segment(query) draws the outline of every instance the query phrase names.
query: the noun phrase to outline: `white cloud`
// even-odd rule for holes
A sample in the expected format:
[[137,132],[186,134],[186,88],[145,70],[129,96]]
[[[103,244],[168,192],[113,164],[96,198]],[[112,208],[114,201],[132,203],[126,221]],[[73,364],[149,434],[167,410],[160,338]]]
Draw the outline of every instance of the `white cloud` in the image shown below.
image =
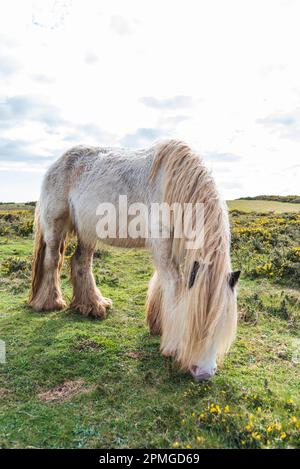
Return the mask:
[[119,15],[112,15],[110,21],[110,25],[113,30],[119,34],[122,35],[132,34],[134,31],[133,27],[130,21],[127,19]]
[[0,53],[0,79],[4,77],[9,76],[17,72],[19,67],[18,62],[12,58],[6,55],[4,55]]
[[[300,5],[298,1],[278,0],[226,0],[189,0],[185,2],[174,0],[143,2],[136,0],[89,0],[85,2],[78,0],[5,0],[0,17],[0,112],[2,148],[15,148],[15,158],[5,159],[2,152],[0,164],[0,179],[7,177],[7,170],[15,171],[16,159],[22,170],[27,170],[28,195],[25,190],[23,200],[37,198],[38,192],[29,181],[30,172],[42,167],[39,159],[45,157],[53,158],[74,143],[124,144],[132,146],[147,145],[153,140],[167,136],[184,138],[203,154],[219,182],[222,193],[228,198],[250,194],[299,192],[300,114],[300,66],[298,58]],[[13,198],[9,192],[0,194],[0,198]],[[25,158],[27,149],[33,156]]]
[[277,132],[283,137],[291,139],[300,141],[300,108],[293,111],[284,113],[285,112],[274,113],[263,118],[257,119],[257,122],[266,126],[270,131]]
[[178,96],[174,96],[166,98],[159,98],[151,96],[144,97],[140,98],[140,102],[147,106],[151,108],[158,109],[168,109],[166,110],[178,109],[192,106],[194,102],[193,98],[189,96],[184,96],[180,95]]
[[166,138],[168,135],[158,128],[138,128],[135,132],[127,134],[121,139],[121,144],[126,147],[140,148],[144,146],[148,146],[152,143],[160,138]]

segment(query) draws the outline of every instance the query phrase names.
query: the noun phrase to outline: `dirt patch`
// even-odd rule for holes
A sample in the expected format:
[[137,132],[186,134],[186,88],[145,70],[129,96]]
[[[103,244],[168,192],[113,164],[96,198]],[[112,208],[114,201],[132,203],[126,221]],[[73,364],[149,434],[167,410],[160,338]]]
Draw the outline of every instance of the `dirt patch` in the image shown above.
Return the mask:
[[96,385],[86,387],[83,381],[79,379],[74,381],[66,381],[62,384],[55,387],[49,390],[38,393],[38,398],[45,402],[62,402],[66,401],[79,394],[83,393],[87,393],[91,392],[96,389]]
[[92,340],[86,339],[82,340],[81,340],[76,343],[74,347],[74,350],[81,351],[101,348],[101,345],[96,342]]

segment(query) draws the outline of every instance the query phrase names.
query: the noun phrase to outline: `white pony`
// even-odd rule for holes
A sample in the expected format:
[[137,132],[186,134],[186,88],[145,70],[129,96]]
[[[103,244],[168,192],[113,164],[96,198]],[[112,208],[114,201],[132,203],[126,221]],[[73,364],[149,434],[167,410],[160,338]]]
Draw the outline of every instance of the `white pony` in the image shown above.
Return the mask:
[[[184,142],[171,140],[154,145],[148,149],[134,151],[125,149],[78,146],[68,151],[50,167],[44,179],[35,217],[35,247],[30,304],[36,310],[58,310],[66,307],[59,285],[59,277],[67,233],[77,234],[78,243],[71,264],[71,276],[73,287],[73,297],[71,305],[85,315],[104,317],[111,306],[111,299],[104,298],[96,286],[92,271],[92,258],[98,239],[96,228],[99,219],[97,208],[102,203],[113,205],[118,213],[118,199],[120,194],[127,196],[128,204],[141,203],[149,209],[152,203],[180,204],[183,208],[188,204],[204,204],[204,228],[201,246],[187,250],[185,235],[178,239],[174,235],[174,217],[171,218],[170,237],[146,237],[115,236],[102,240],[109,244],[130,247],[145,246],[150,249],[156,269],[149,285],[146,307],[150,332],[161,334],[161,350],[164,355],[173,356],[183,370],[189,370],[196,380],[207,379],[215,373],[217,363],[229,348],[235,336],[237,319],[236,293],[235,287],[240,272],[232,272],[230,262],[230,234],[227,209],[221,201],[212,178],[200,158]],[[192,223],[194,227],[195,215],[193,211]],[[124,212],[116,215],[124,217]]]

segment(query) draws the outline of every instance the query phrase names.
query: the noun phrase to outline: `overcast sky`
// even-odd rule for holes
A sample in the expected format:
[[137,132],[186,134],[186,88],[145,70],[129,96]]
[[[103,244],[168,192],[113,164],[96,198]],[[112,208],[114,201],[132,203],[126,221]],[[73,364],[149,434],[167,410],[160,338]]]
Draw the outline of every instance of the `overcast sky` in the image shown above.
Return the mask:
[[0,0],[0,201],[25,201],[37,199],[42,176],[51,162],[72,145],[82,143],[136,147],[147,146],[159,139],[169,137],[183,138],[201,153],[217,179],[222,195],[228,199],[247,195],[300,193],[300,63],[299,59],[300,33],[300,0],[120,0]]

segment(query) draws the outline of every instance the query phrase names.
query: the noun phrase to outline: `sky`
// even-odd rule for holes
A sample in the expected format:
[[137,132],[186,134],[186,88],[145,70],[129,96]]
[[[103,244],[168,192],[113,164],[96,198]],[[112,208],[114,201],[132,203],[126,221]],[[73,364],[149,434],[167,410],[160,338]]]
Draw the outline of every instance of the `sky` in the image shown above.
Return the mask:
[[300,0],[125,0],[0,0],[0,201],[29,201],[37,199],[43,175],[51,163],[70,147],[79,144],[135,147],[147,147],[157,140],[174,137],[183,139],[201,154],[216,180],[222,196],[227,199],[262,194],[300,194],[300,64],[299,55],[300,33]]

